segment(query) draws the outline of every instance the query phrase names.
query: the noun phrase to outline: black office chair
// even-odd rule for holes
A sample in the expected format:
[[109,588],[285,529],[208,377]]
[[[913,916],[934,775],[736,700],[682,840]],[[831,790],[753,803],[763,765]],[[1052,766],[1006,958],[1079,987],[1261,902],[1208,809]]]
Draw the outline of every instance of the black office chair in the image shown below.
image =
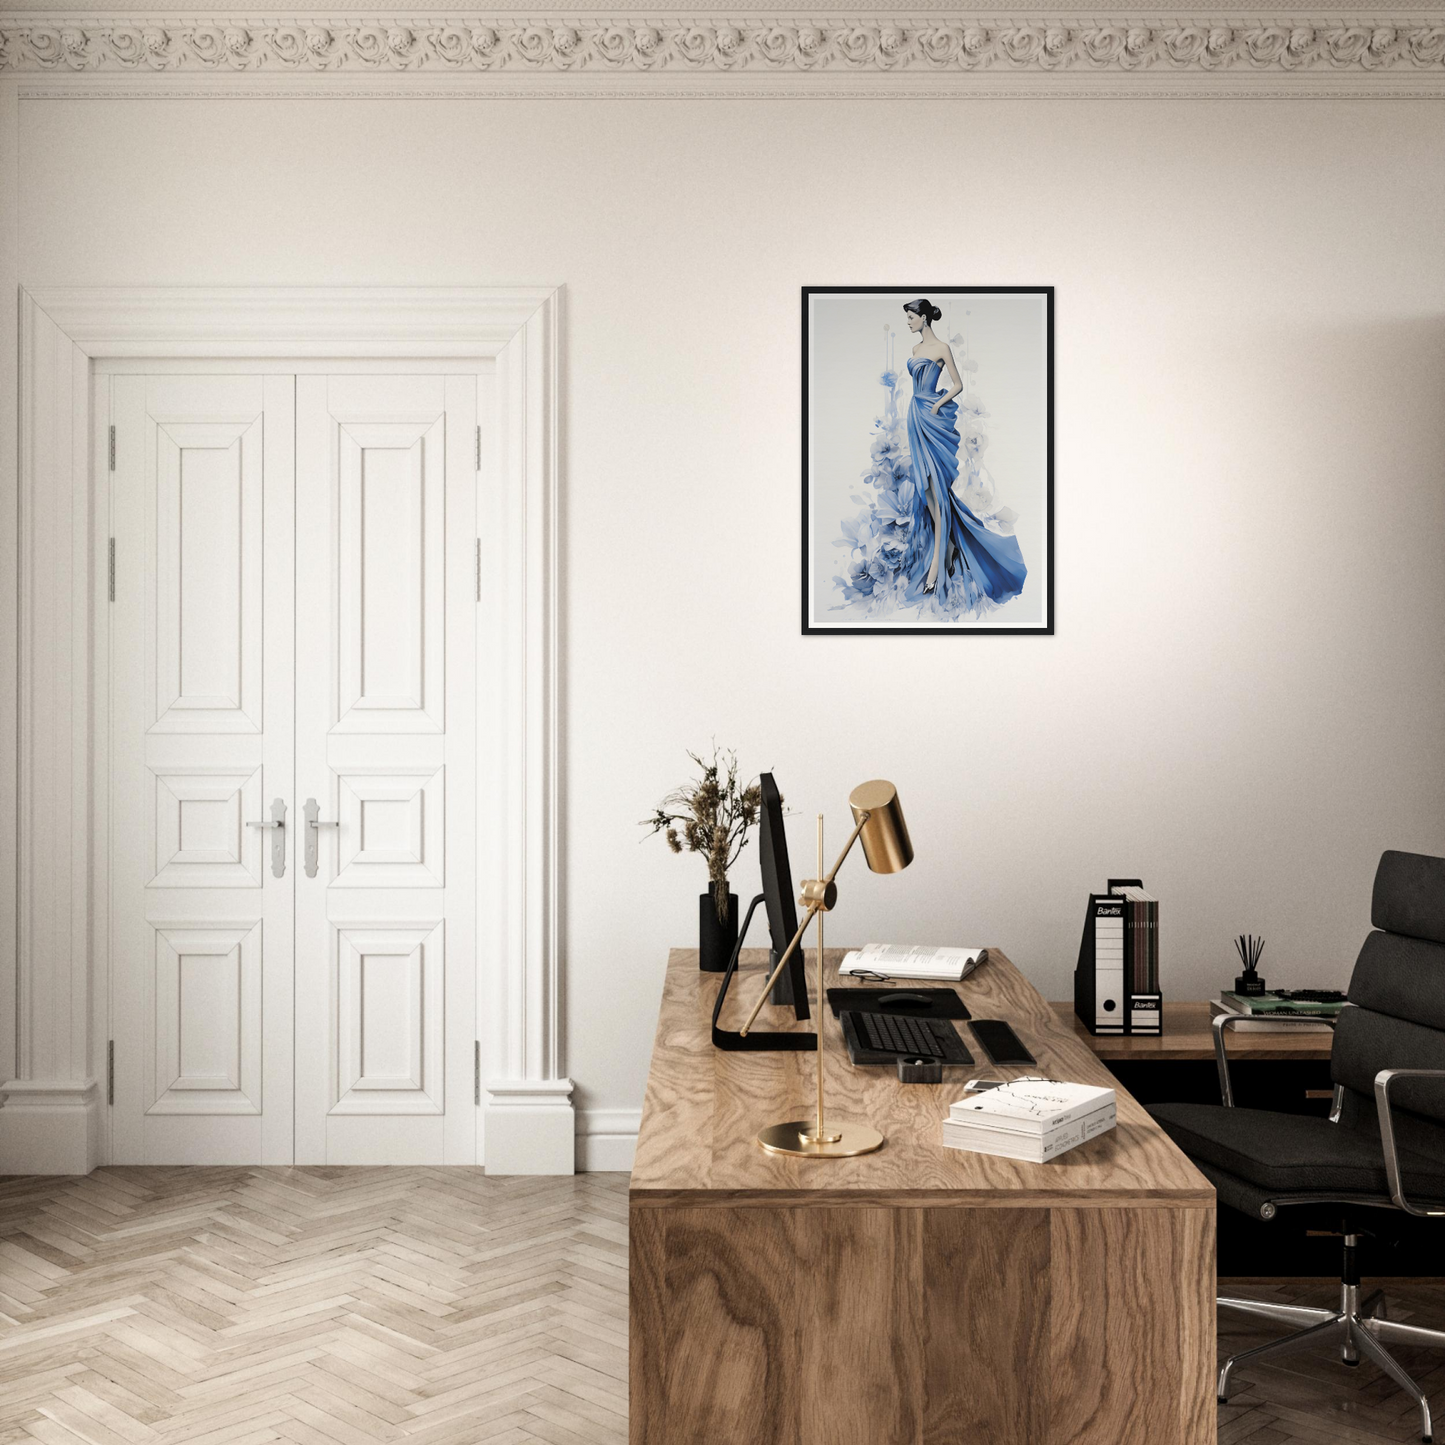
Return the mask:
[[1159,1104],[1149,1111],[1215,1186],[1219,1202],[1267,1222],[1283,1208],[1328,1209],[1331,1221],[1342,1224],[1344,1251],[1340,1307],[1333,1310],[1221,1297],[1217,1304],[1302,1328],[1280,1339],[1230,1357],[1220,1370],[1217,1394],[1223,1403],[1234,1368],[1319,1344],[1338,1344],[1345,1365],[1367,1357],[1419,1403],[1423,1441],[1432,1439],[1428,1398],[1386,1349],[1387,1342],[1445,1348],[1445,1333],[1388,1320],[1382,1291],[1359,1298],[1358,1239],[1400,1211],[1417,1216],[1445,1216],[1445,859],[1391,851],[1382,856],[1373,886],[1372,931],[1360,952],[1333,1038],[1330,1064],[1335,1096],[1330,1119],[1234,1108],[1224,1039],[1233,1019],[1217,1018],[1214,1027],[1223,1105]]

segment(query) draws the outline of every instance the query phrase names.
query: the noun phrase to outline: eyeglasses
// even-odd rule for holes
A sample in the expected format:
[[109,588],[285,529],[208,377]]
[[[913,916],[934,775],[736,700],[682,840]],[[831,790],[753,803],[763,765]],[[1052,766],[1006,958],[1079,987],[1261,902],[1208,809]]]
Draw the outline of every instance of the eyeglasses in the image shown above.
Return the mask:
[[[921,981],[905,976],[883,974],[873,970],[853,970],[846,976],[872,983],[879,983],[906,980],[912,982]],[[957,980],[942,980],[942,982],[961,982],[968,978],[986,959],[983,955],[966,964]]]

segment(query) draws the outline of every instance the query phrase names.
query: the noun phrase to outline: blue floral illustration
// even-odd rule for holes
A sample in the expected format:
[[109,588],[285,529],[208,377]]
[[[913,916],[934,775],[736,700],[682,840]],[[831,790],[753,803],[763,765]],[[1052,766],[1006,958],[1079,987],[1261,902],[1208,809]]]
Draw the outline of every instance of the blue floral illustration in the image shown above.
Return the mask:
[[[843,600],[834,608],[880,619],[903,609],[914,610],[921,620],[954,621],[984,616],[1020,593],[1027,573],[1014,533],[1015,513],[995,506],[993,480],[981,460],[989,442],[984,423],[990,413],[971,388],[978,363],[965,355],[963,338],[955,335],[949,341],[963,356],[957,367],[968,379],[968,392],[932,411],[939,398],[939,362],[911,357],[903,373],[889,366],[878,379],[885,392],[884,411],[875,418],[867,468],[861,476],[862,490],[850,498],[862,510],[843,521],[834,546],[847,550],[842,572],[833,578]],[[929,591],[924,578],[935,549],[934,523],[926,491],[932,484],[946,497],[947,506],[940,509],[944,564],[934,589]]]

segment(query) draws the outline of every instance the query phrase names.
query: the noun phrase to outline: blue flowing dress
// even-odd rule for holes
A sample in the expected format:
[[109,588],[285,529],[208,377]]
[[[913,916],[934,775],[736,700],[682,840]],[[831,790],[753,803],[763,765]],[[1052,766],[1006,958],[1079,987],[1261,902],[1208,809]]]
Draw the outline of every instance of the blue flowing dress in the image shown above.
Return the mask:
[[960,435],[956,425],[957,405],[951,399],[934,414],[932,408],[939,396],[938,381],[943,368],[941,361],[913,356],[906,361],[914,385],[906,422],[913,488],[910,535],[902,567],[907,577],[906,599],[912,604],[921,601],[934,550],[933,518],[928,506],[930,485],[940,503],[944,540],[934,594],[947,612],[988,610],[1020,594],[1028,572],[1015,537],[990,530],[952,491],[959,472]]

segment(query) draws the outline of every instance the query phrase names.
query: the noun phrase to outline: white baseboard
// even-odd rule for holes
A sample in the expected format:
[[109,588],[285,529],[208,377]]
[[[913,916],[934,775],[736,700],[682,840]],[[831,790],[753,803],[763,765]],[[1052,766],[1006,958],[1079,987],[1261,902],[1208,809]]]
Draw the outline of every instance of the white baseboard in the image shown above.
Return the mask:
[[484,1122],[486,1173],[497,1175],[570,1175],[576,1171],[575,1112],[571,1102],[572,1082],[568,1079],[537,1081],[496,1080],[485,1085],[489,1095]]
[[640,1109],[594,1109],[577,1112],[576,1168],[584,1172],[628,1172],[632,1169],[641,1116]]
[[101,1127],[100,1090],[95,1079],[75,1081],[12,1080],[0,1086],[0,1175],[87,1175],[98,1164]]
[[[570,1080],[543,1082],[496,1082],[490,1086],[486,1122],[486,1169],[490,1174],[568,1174],[579,1171],[630,1172],[642,1115],[640,1109],[573,1110]],[[60,1175],[89,1173],[99,1162],[101,1112],[99,1087],[94,1080],[61,1082],[13,1081],[0,1087],[0,1175]]]

